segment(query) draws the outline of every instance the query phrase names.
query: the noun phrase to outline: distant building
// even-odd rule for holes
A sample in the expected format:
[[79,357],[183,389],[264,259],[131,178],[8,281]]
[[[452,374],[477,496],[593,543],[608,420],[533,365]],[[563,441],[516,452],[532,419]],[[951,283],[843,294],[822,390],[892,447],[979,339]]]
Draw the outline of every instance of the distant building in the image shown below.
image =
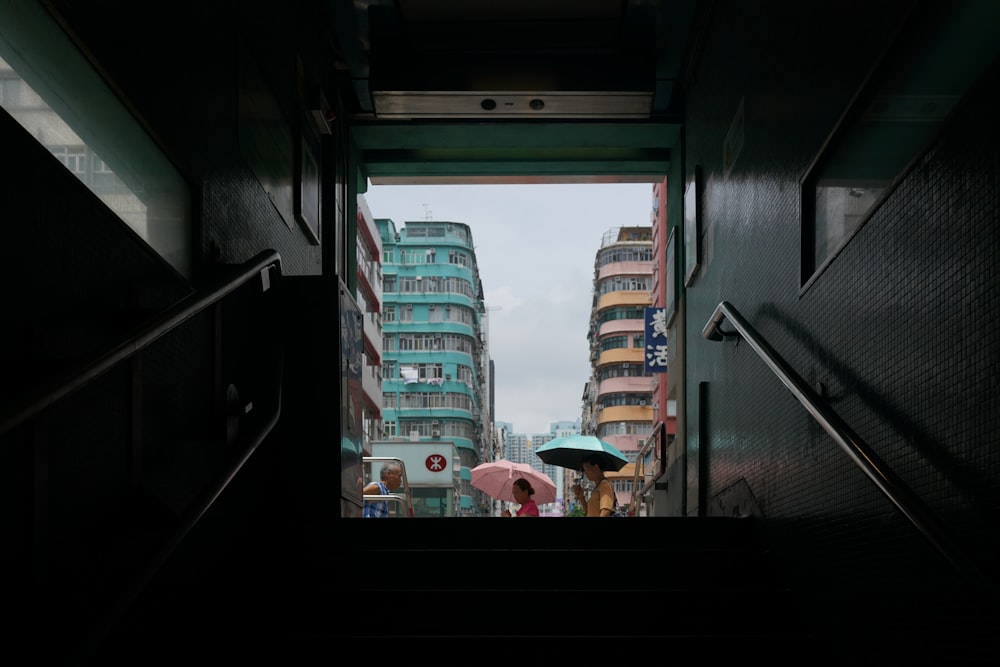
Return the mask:
[[526,464],[538,468],[532,449],[531,441],[528,435],[524,433],[516,433],[511,429],[505,433],[504,444],[505,458],[513,462]]
[[[557,490],[556,503],[540,507],[543,516],[563,516],[572,498],[568,492],[569,486],[576,477],[575,473],[560,466],[542,463],[538,456],[533,454],[534,466],[546,474],[555,482]],[[580,421],[559,421],[550,423],[550,432],[546,434],[534,434],[531,439],[532,451],[535,451],[555,438],[564,437],[580,433]]]

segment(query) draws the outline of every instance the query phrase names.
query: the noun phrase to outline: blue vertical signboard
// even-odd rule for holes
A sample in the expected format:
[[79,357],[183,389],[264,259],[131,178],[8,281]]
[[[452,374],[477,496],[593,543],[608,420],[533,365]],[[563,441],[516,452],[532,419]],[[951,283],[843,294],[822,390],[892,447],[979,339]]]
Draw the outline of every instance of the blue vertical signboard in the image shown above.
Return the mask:
[[645,367],[648,372],[663,373],[667,371],[668,362],[667,347],[667,333],[666,312],[663,307],[646,307],[644,319],[645,339]]

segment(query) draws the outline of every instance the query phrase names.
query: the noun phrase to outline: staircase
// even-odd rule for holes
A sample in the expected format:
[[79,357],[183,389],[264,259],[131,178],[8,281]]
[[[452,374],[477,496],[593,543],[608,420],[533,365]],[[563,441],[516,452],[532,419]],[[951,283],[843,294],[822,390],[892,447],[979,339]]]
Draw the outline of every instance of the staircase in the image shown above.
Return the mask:
[[[130,664],[176,666],[187,661],[287,665],[326,664],[368,653],[415,664],[466,662],[514,663],[546,656],[561,660],[622,660],[698,666],[754,661],[790,666],[994,664],[996,640],[988,615],[971,615],[965,642],[945,651],[950,634],[896,629],[899,620],[936,607],[935,597],[915,604],[907,614],[881,618],[873,599],[844,591],[854,604],[826,609],[840,627],[818,619],[815,603],[786,586],[780,559],[765,547],[772,527],[758,518],[700,517],[630,518],[619,522],[556,517],[527,521],[481,518],[307,520],[268,497],[269,517],[259,516],[252,530],[223,551],[215,547],[216,513],[233,514],[224,507],[214,508],[102,645],[75,665],[100,666]],[[248,500],[267,497],[267,476],[274,465],[266,459],[243,470],[258,481],[232,489]],[[466,653],[469,647],[486,647],[486,652]]]
[[497,518],[338,520],[330,533],[335,539],[319,539],[307,553],[287,549],[288,563],[279,563],[281,547],[292,536],[272,533],[272,546],[246,553],[257,569],[232,564],[232,572],[206,581],[160,585],[153,607],[142,603],[86,665],[124,664],[132,656],[143,655],[141,664],[178,665],[189,659],[232,661],[250,659],[267,664],[325,664],[343,654],[376,653],[411,664],[460,660],[468,646],[488,647],[474,658],[481,662],[517,664],[525,655],[591,659],[610,658],[648,662],[651,656],[676,656],[675,664],[719,665],[732,661],[763,660],[772,665],[838,665],[843,664],[817,639],[760,544],[755,519],[646,517],[613,522],[561,517],[516,522]]
[[407,655],[432,655],[451,640],[490,640],[495,660],[518,662],[519,651],[539,646],[590,657],[596,651],[639,659],[659,650],[678,651],[718,664],[722,660],[746,660],[756,655],[771,664],[837,664],[818,644],[790,592],[775,573],[768,552],[760,547],[755,519],[661,517],[594,522],[575,518],[514,521],[499,519],[450,519],[340,522],[336,561],[353,565],[339,568],[327,591],[332,604],[288,630],[297,645],[319,643],[404,647]]

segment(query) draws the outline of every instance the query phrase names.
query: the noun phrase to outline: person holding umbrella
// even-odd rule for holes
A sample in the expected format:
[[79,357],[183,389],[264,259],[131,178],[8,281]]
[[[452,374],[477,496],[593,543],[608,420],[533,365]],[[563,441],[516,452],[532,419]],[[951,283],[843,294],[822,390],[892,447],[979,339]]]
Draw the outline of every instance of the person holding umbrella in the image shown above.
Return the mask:
[[[599,454],[595,453],[584,456],[582,460],[582,468],[585,475],[594,485],[594,489],[587,501],[586,505],[587,509],[586,517],[611,517],[616,504],[615,493],[611,483],[606,479],[602,467],[604,458]],[[582,491],[578,497],[582,496]]]
[[525,478],[518,478],[513,482],[512,487],[513,494],[516,502],[520,504],[520,508],[517,511],[516,515],[512,515],[509,509],[505,509],[501,512],[501,516],[505,517],[518,516],[516,517],[531,516],[537,517],[540,516],[538,507],[535,501],[531,498],[536,492]]

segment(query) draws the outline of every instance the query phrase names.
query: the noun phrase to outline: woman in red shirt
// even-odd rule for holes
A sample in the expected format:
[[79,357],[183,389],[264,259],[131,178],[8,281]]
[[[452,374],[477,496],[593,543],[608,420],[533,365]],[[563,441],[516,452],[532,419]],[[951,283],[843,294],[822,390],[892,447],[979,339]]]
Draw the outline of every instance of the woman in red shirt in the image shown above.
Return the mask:
[[[537,504],[531,497],[536,492],[525,478],[519,478],[512,483],[512,490],[515,501],[521,505],[515,516],[519,517],[530,516],[540,517],[539,510]],[[507,517],[512,516],[511,512],[505,509],[500,515]]]

